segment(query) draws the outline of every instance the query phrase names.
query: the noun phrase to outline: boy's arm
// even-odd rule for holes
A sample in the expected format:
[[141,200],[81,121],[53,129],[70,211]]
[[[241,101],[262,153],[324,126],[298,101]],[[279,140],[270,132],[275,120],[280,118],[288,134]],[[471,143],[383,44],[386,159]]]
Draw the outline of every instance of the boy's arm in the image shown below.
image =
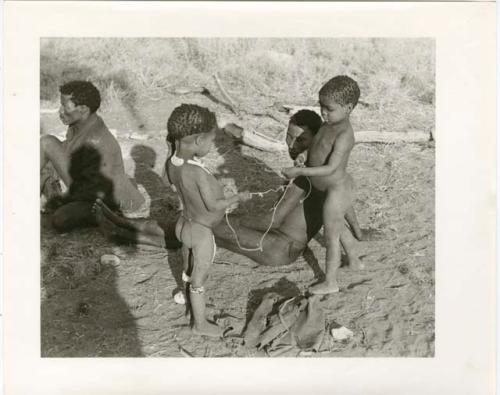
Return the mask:
[[[347,133],[342,133],[344,134],[339,135],[335,143],[333,151],[331,155],[327,164],[322,166],[299,168],[295,167],[291,178],[299,176],[328,176],[334,173],[338,168],[341,164],[345,156],[349,155],[350,152],[353,146],[352,141]],[[284,174],[286,175],[286,171]]]
[[224,210],[228,208],[241,200],[245,200],[246,194],[244,193],[237,194],[229,198],[220,198],[216,197],[210,185],[210,181],[213,181],[205,174],[201,174],[196,177],[196,183],[203,202],[205,205],[208,211],[215,212]]

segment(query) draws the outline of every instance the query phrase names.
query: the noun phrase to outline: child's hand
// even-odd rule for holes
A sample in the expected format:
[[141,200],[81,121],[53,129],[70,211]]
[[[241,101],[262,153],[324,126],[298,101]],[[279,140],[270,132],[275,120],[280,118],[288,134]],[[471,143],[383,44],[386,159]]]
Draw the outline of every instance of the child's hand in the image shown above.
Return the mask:
[[281,171],[281,172],[287,179],[291,179],[295,178],[300,175],[300,168],[294,167],[291,167],[287,168],[283,168]]
[[238,193],[239,200],[243,202],[247,201],[252,199],[252,196],[250,192],[249,191],[246,191]]

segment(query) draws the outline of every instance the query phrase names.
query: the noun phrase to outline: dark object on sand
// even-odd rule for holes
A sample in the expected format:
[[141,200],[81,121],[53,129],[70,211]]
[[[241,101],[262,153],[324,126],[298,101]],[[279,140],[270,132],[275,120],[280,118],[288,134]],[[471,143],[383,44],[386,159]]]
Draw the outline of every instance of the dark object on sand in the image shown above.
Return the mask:
[[277,356],[295,349],[299,351],[318,351],[325,335],[325,318],[323,310],[319,303],[319,297],[315,295],[309,297],[297,296],[278,303],[277,309],[273,309],[277,298],[275,293],[264,295],[263,300],[255,312],[244,333],[245,345],[250,348],[255,347],[259,350],[263,350],[270,356]]
[[80,316],[87,316],[89,313],[90,308],[89,304],[88,304],[84,302],[80,302],[77,308],[77,314]]

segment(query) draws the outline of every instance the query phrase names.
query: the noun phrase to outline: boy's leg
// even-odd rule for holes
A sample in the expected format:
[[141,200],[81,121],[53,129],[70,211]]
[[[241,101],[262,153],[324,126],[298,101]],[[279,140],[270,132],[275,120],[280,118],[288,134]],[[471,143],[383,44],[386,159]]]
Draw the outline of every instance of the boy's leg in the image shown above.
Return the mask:
[[183,286],[182,291],[183,293],[181,298],[177,296],[175,297],[180,298],[175,302],[182,304],[186,304],[186,309],[185,314],[187,315],[190,311],[190,307],[189,286],[191,282],[191,277],[193,266],[193,256],[192,251],[190,248],[183,244],[181,248],[182,261],[183,265],[183,269],[181,279]]
[[348,189],[343,185],[339,185],[327,192],[327,197],[326,197],[323,209],[324,229],[326,245],[325,280],[322,282],[311,287],[310,292],[314,294],[325,294],[339,292],[339,286],[337,280],[337,272],[341,263],[340,236],[345,227],[344,220],[345,213],[350,204]]
[[363,239],[363,232],[359,225],[359,223],[356,215],[354,209],[353,205],[349,205],[351,206],[347,209],[345,216],[346,221],[357,240],[362,241]]
[[59,176],[68,188],[70,184],[71,178],[69,172],[70,159],[63,148],[63,144],[55,137],[51,135],[45,135],[40,138],[40,170],[42,170],[49,161],[51,162]]
[[209,229],[197,224],[192,224],[193,238],[196,242],[192,249],[193,253],[193,269],[191,273],[191,283],[189,287],[189,298],[193,316],[193,333],[214,337],[220,337],[222,334],[222,329],[215,324],[210,322],[206,319],[205,291],[204,286],[208,275],[208,271],[211,265],[215,251],[215,244],[212,233]]
[[344,226],[340,236],[340,242],[348,258],[349,264],[352,268],[359,269],[365,269],[359,258],[357,251],[357,245],[359,242],[355,239],[350,230],[345,226]]

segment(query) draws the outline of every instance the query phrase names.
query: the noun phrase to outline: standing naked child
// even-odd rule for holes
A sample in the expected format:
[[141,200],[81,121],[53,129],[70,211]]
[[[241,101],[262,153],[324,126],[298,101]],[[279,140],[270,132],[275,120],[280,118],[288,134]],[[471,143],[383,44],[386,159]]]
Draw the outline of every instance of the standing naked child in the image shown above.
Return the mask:
[[215,254],[216,247],[212,228],[222,220],[226,209],[238,202],[249,200],[252,196],[247,192],[243,192],[226,199],[215,177],[198,161],[197,157],[203,157],[209,152],[216,134],[217,126],[215,114],[204,108],[194,105],[184,104],[174,109],[167,123],[168,135],[167,140],[175,144],[174,153],[167,163],[167,176],[177,191],[181,200],[183,209],[182,214],[177,223],[175,231],[177,238],[183,243],[182,252],[184,269],[183,276],[185,283],[192,315],[192,326],[193,332],[202,335],[218,337],[222,335],[222,330],[215,324],[206,320],[205,311],[204,285]]
[[360,95],[358,84],[348,76],[336,76],[327,82],[319,91],[319,102],[324,123],[313,139],[308,155],[306,168],[294,167],[283,169],[283,174],[288,178],[294,178],[300,176],[310,177],[313,188],[326,194],[323,210],[323,220],[325,232],[326,246],[325,280],[311,287],[310,292],[314,294],[326,294],[338,292],[337,271],[341,264],[340,235],[344,228],[344,217],[352,205],[353,191],[353,179],[346,171],[349,155],[354,145],[354,135],[350,120],[350,115],[357,103]]

